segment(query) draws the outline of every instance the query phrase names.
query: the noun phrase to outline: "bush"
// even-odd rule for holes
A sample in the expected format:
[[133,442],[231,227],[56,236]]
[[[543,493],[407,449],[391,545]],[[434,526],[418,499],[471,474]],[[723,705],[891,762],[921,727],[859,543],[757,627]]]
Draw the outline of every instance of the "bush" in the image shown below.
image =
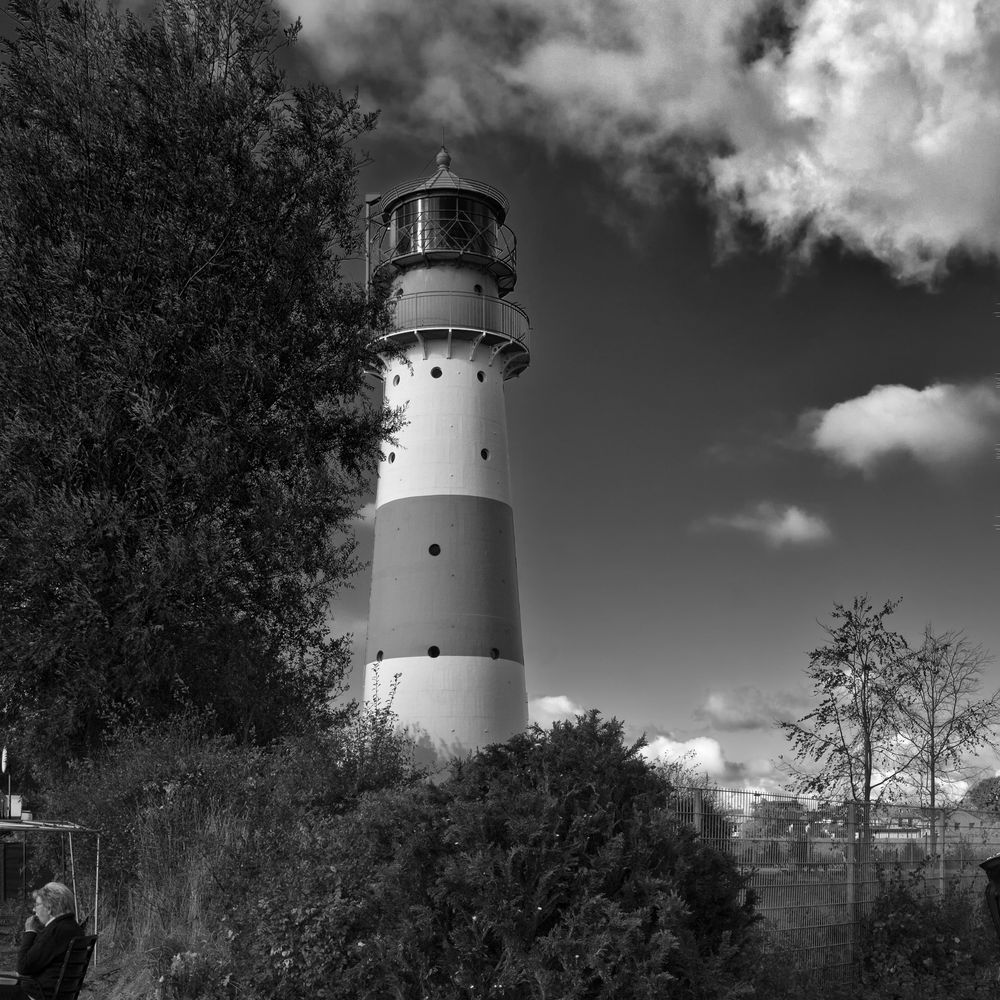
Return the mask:
[[[391,712],[364,714],[352,707],[344,711],[342,728],[312,732],[265,747],[239,745],[231,737],[206,737],[203,714],[193,708],[161,724],[123,727],[99,755],[77,762],[45,791],[44,812],[101,830],[101,930],[106,956],[131,969],[132,984],[144,997],[156,993],[167,1000],[222,997],[229,995],[230,943],[225,919],[231,908],[243,908],[247,894],[255,890],[260,867],[299,824],[350,811],[365,792],[415,780],[408,742],[392,731]],[[93,842],[76,841],[76,860],[81,898],[91,895],[94,867]],[[45,860],[59,878],[62,858],[54,841]]]
[[862,948],[863,979],[874,995],[887,1000],[926,1000],[972,996],[993,974],[990,967],[996,957],[997,943],[994,928],[985,920],[982,899],[962,889],[956,880],[948,884],[943,894],[928,894],[924,871],[906,872],[896,869],[880,872],[880,891],[867,918],[862,922],[859,932]]
[[240,961],[251,970],[245,986],[273,1000],[311,995],[330,998],[387,997],[605,998],[670,996],[679,1000],[712,1000],[743,995],[755,944],[753,906],[732,860],[704,845],[665,808],[671,788],[622,738],[622,725],[593,713],[545,732],[537,728],[453,765],[452,777],[440,783],[367,795],[353,813],[311,822],[284,850],[251,910],[231,915]]

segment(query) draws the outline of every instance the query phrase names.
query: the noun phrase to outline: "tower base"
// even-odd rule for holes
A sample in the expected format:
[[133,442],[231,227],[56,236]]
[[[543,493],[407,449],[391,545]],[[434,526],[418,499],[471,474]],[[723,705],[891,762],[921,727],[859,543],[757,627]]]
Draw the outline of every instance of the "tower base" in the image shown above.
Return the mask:
[[370,702],[375,698],[383,708],[391,697],[391,711],[415,741],[419,758],[426,760],[435,757],[442,763],[454,756],[462,757],[492,743],[502,742],[526,728],[528,724],[524,666],[518,661],[483,657],[442,655],[437,657],[400,657],[366,664],[365,699]]

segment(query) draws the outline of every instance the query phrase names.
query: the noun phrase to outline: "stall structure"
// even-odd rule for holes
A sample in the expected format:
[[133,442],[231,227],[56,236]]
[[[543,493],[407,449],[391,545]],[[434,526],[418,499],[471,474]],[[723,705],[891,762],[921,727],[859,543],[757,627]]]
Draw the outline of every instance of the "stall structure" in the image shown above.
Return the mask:
[[[97,934],[100,867],[100,831],[69,822],[23,819],[0,819],[0,843],[3,847],[0,860],[0,899],[24,898],[30,888],[26,885],[27,843],[29,835],[46,834],[57,834],[61,835],[65,870],[69,873],[68,886],[72,889],[77,918],[82,923],[90,921],[89,933]],[[74,837],[88,836],[96,838],[93,880],[93,899],[82,900],[78,894]],[[96,968],[97,958],[95,950],[94,963]],[[7,839],[12,833],[15,839]]]

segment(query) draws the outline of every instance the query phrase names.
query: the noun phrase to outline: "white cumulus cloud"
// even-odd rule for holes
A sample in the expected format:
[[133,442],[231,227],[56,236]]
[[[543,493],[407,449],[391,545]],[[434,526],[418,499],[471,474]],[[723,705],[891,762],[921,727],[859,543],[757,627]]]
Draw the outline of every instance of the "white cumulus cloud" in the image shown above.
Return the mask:
[[545,729],[549,728],[554,721],[573,720],[577,715],[584,714],[585,710],[566,695],[549,695],[530,699],[528,703],[528,712],[530,722],[538,725]]
[[762,759],[745,762],[729,761],[720,742],[712,737],[698,736],[680,740],[667,735],[657,735],[649,740],[647,745],[640,752],[649,762],[680,763],[688,770],[706,774],[716,782],[741,784],[752,779],[757,780],[773,775],[773,768],[770,762]]
[[704,772],[713,777],[721,777],[727,773],[727,764],[721,744],[715,739],[708,737],[696,737],[685,740],[677,740],[661,735],[650,740],[647,746],[642,749],[641,753],[647,760],[671,762],[680,761],[694,769]]
[[808,249],[813,242],[833,236],[888,263],[904,280],[932,280],[945,270],[949,252],[959,248],[974,256],[996,255],[1000,245],[1000,21],[1000,6],[990,0],[812,0],[803,4],[787,56],[774,51],[747,70],[747,85],[756,92],[769,113],[764,127],[752,120],[732,130],[733,151],[710,161],[715,188],[724,205],[761,223],[774,241],[795,242]]
[[947,466],[975,457],[983,452],[1000,432],[1000,397],[986,384],[958,385],[941,383],[917,390],[903,385],[878,385],[865,395],[836,404],[828,409],[809,412],[803,416],[801,423],[811,445],[840,463],[869,472],[882,460],[892,454],[906,454],[927,466]]
[[807,255],[818,242],[833,239],[881,259],[903,280],[930,281],[943,274],[952,251],[995,258],[1000,248],[1000,5],[991,0],[465,0],[284,0],[287,15],[301,15],[312,54],[343,84],[361,82],[363,95],[383,109],[382,125],[425,136],[446,127],[450,143],[496,129],[519,132],[598,161],[630,194],[647,199],[659,197],[664,179],[678,168],[700,179],[718,210],[722,232],[733,219],[750,218],[773,242]]
[[823,518],[793,505],[780,505],[767,501],[763,501],[744,511],[729,515],[713,515],[701,520],[694,525],[696,530],[737,530],[757,535],[772,546],[820,544],[833,538],[831,529]]

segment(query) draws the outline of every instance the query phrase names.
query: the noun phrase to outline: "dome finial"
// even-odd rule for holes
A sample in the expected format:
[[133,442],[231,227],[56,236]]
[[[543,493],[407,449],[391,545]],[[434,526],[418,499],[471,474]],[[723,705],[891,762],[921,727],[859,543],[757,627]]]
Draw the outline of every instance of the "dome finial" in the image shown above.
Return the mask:
[[441,169],[449,169],[451,162],[451,157],[446,147],[442,145],[440,150],[436,156],[436,164]]

